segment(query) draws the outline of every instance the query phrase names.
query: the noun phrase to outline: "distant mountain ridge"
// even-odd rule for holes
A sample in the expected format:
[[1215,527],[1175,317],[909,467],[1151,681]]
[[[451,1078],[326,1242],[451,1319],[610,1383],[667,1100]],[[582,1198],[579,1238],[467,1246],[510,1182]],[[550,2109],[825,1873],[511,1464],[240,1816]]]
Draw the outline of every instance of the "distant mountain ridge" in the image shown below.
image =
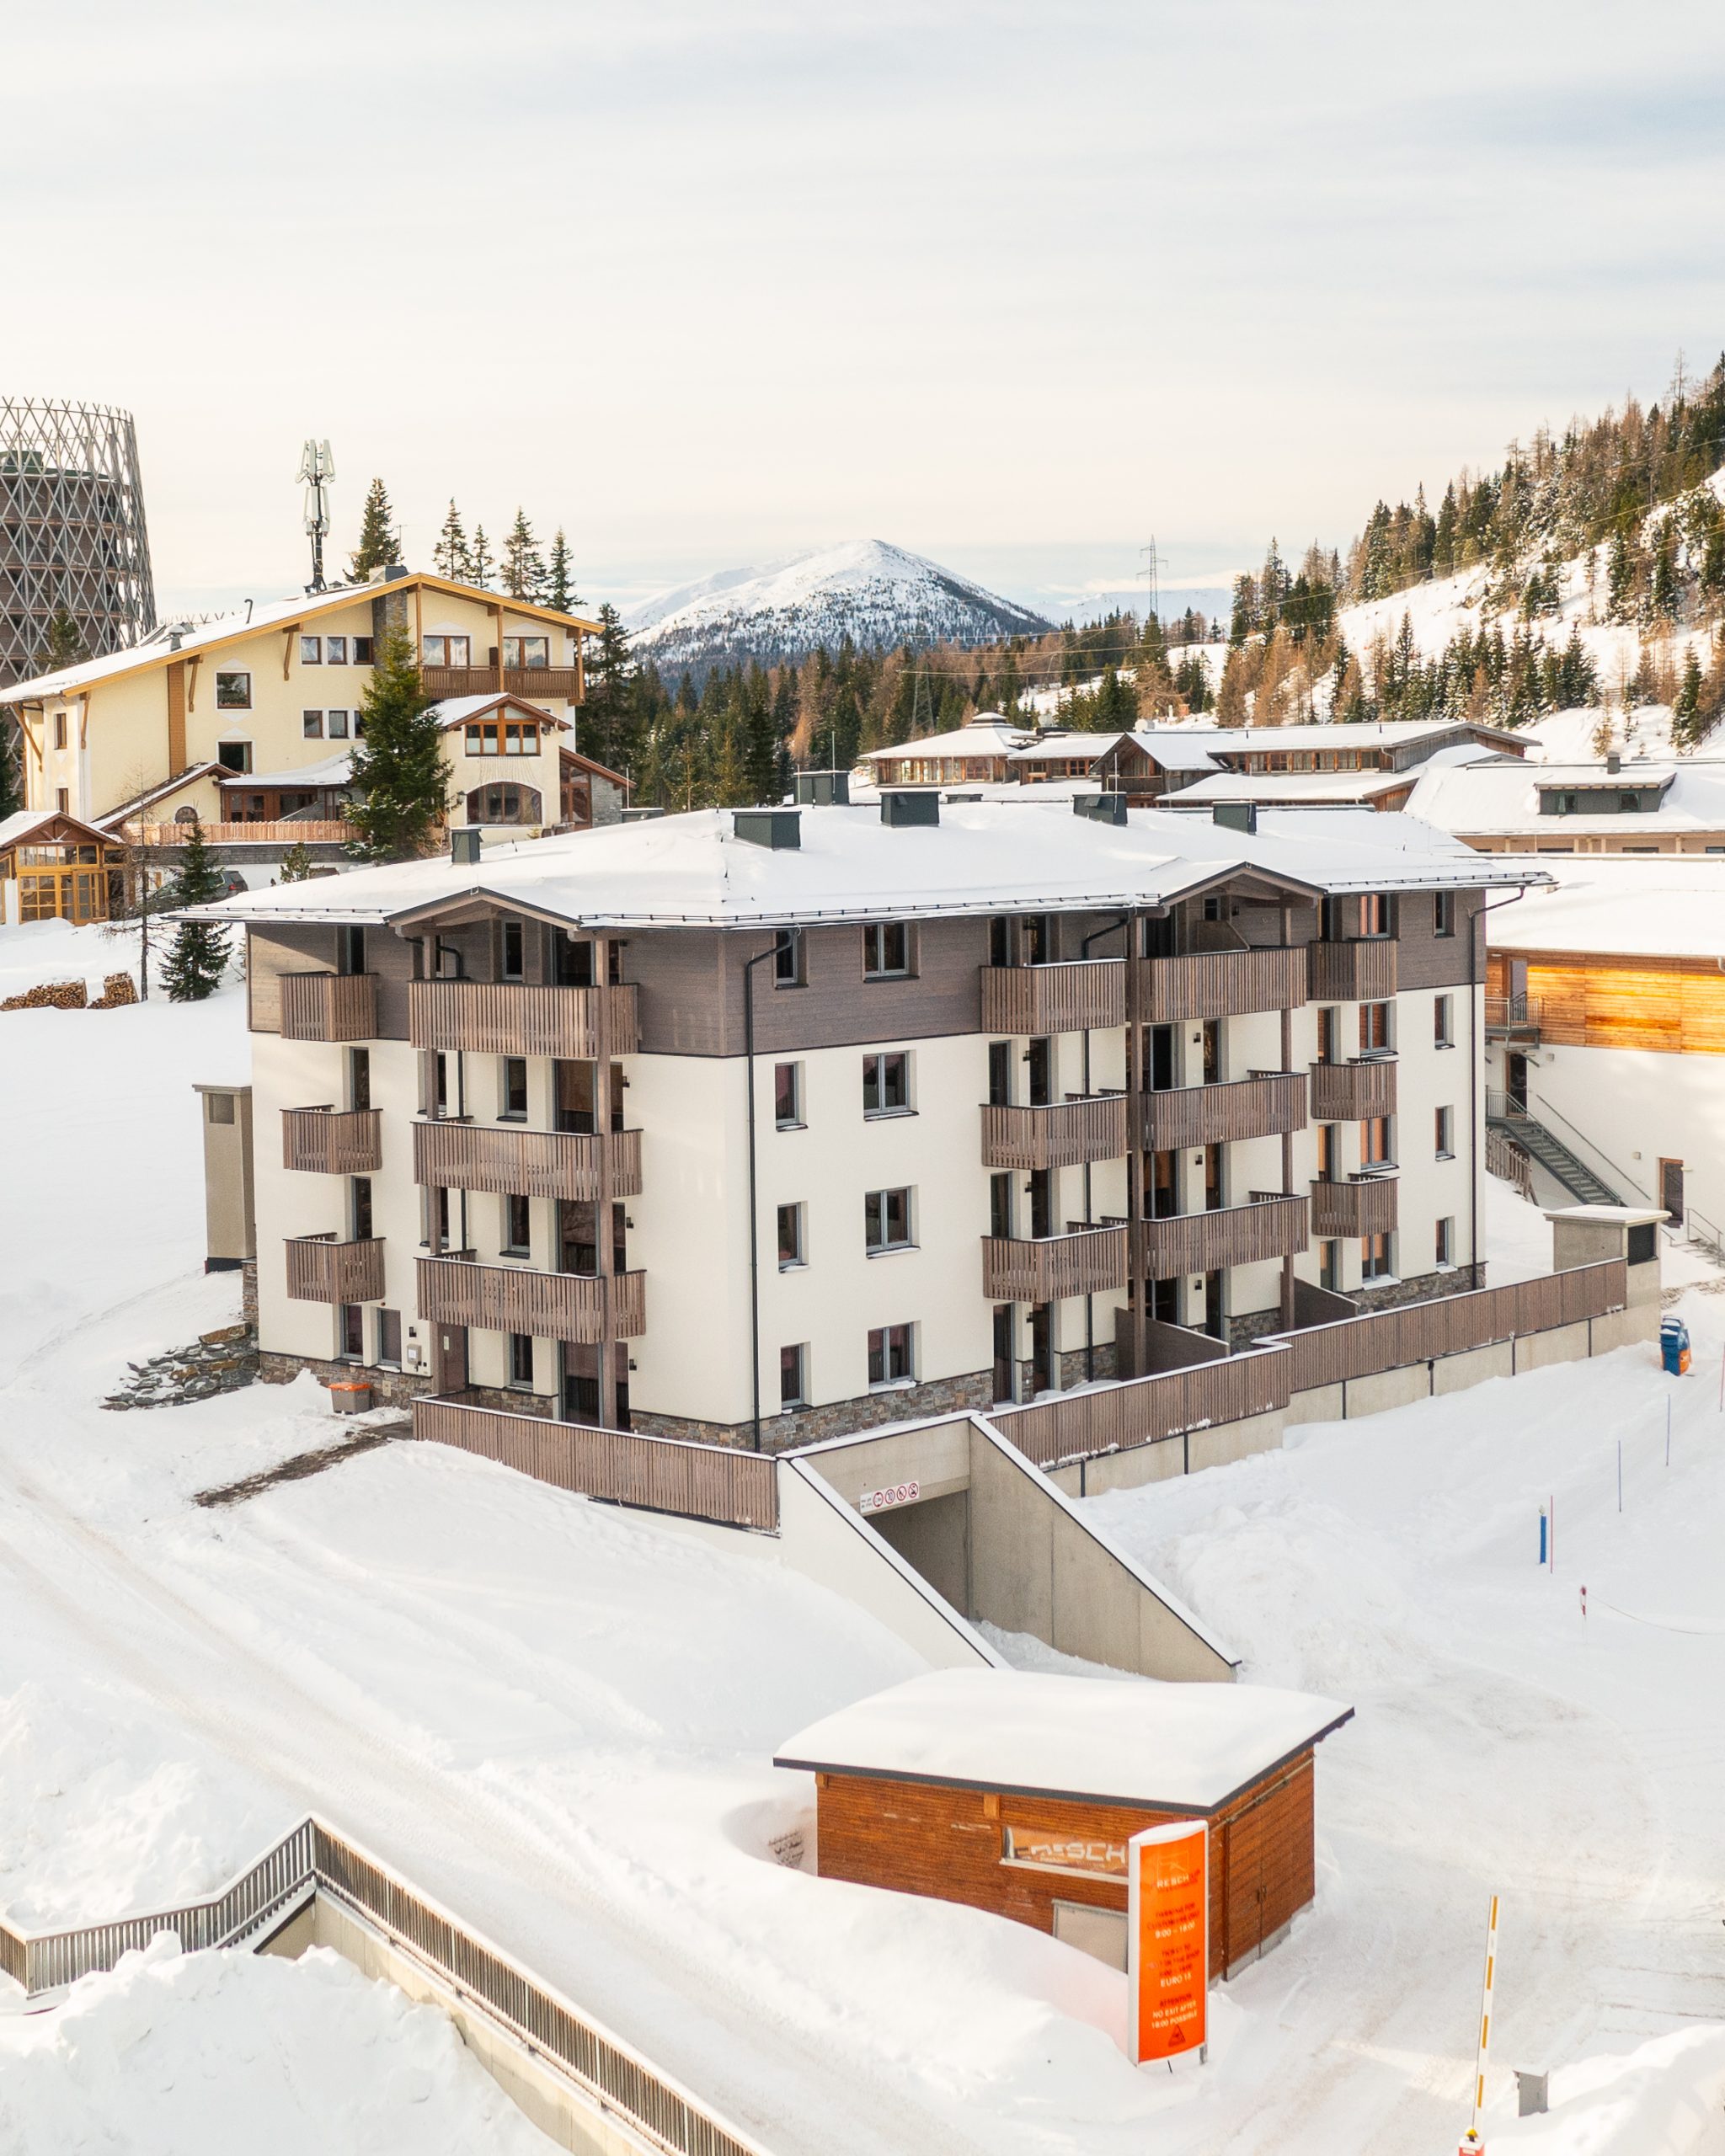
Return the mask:
[[948,640],[972,644],[1046,632],[1053,625],[1042,616],[929,560],[877,539],[846,542],[761,565],[724,571],[645,602],[628,616],[634,650],[670,678],[753,660],[766,664],[800,661],[820,646],[835,651],[847,635],[858,648],[878,650]]

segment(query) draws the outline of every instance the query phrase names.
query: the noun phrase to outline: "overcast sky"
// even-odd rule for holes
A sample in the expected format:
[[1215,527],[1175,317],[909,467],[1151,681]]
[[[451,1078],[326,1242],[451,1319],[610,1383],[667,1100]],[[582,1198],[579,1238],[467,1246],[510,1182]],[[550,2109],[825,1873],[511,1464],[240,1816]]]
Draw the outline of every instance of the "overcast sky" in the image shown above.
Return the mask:
[[1167,583],[1213,584],[1279,541],[1345,542],[1374,502],[1498,456],[1511,436],[1666,382],[1677,350],[1703,367],[1724,344],[1725,10],[1664,0],[1458,0],[1415,8],[1401,0],[1057,0],[1057,4],[634,0],[514,6],[59,2],[6,12],[8,157],[0,386],[129,406],[139,426],[159,593],[183,606],[295,589],[307,574],[295,468],[306,435],[328,436],[337,461],[337,539],[350,546],[366,481],[385,476],[417,563],[451,494],[496,537],[520,501],[542,533],[565,526],[590,604],[856,535],[892,539],[1057,612],[1131,579],[1154,532]]

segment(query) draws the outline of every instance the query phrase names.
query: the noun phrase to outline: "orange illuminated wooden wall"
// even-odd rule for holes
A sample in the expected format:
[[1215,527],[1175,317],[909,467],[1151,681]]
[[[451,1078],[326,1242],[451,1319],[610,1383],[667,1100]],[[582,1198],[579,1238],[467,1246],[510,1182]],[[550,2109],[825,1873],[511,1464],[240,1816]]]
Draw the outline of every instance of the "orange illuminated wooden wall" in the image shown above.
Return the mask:
[[1520,955],[1512,951],[1491,954],[1487,992],[1496,996],[1509,992],[1511,961],[1526,964],[1525,993],[1538,1006],[1541,1037],[1552,1044],[1621,1049],[1677,1054],[1725,1054],[1725,975],[1711,960],[1540,952]]

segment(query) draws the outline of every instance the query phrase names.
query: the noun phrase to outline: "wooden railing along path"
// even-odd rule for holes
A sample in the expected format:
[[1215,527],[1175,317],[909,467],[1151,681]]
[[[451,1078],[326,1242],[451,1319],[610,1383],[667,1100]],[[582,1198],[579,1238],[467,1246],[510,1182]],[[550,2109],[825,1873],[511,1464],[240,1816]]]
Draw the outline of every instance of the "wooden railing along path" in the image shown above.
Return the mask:
[[87,1974],[113,1968],[122,1956],[164,1932],[175,1933],[186,1951],[240,1944],[275,1929],[312,1897],[324,1897],[359,1917],[514,2037],[544,2057],[599,2105],[672,2156],[762,2156],[758,2146],[590,2016],[349,1838],[312,1815],[216,1895],[165,1910],[78,1928],[31,1935],[0,1921],[0,1967],[31,1996],[59,1988]]

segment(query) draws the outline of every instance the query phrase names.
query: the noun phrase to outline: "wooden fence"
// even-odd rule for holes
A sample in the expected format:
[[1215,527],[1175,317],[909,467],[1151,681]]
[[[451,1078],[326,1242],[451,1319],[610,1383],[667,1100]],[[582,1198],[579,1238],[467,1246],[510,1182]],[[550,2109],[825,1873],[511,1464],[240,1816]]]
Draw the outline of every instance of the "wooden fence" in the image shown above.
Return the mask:
[[1273,1349],[1247,1353],[1015,1408],[995,1407],[988,1416],[1010,1443],[1040,1467],[1092,1454],[1155,1443],[1192,1429],[1235,1421],[1284,1407],[1290,1397],[1286,1353]]
[[497,1947],[322,1820],[311,1816],[217,1895],[166,1910],[54,1933],[28,1935],[0,1922],[0,1967],[32,1995],[70,1983],[83,1975],[114,1967],[121,1956],[172,1931],[187,1951],[238,1944],[285,1921],[296,1903],[317,1894],[354,1912],[531,2049],[542,2055],[581,2089],[672,2156],[762,2156],[760,2148],[665,2074]]
[[777,1467],[772,1455],[577,1424],[474,1406],[454,1399],[420,1396],[413,1402],[414,1437],[455,1446],[563,1489],[599,1499],[734,1526],[777,1533],[778,1524]]

